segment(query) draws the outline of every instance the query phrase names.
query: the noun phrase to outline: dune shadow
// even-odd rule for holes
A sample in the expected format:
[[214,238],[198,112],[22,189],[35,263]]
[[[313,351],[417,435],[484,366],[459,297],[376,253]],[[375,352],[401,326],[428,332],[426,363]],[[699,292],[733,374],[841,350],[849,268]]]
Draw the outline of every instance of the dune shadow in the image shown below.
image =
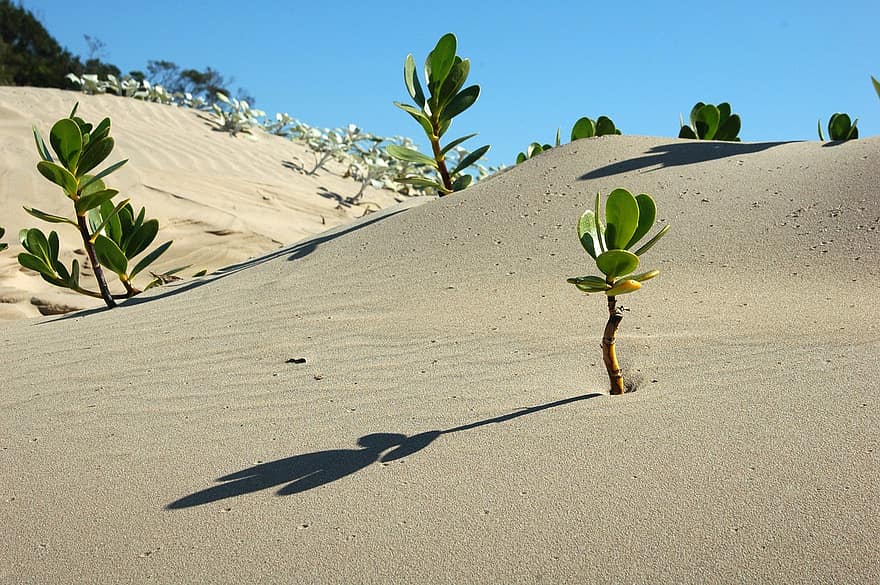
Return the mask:
[[618,174],[654,167],[662,168],[689,165],[729,157],[759,152],[789,142],[776,142],[754,143],[707,141],[682,141],[655,146],[648,150],[644,156],[619,161],[593,170],[580,176],[579,180],[586,180],[612,176]]
[[357,442],[358,449],[333,449],[302,454],[256,465],[218,478],[218,484],[176,500],[165,507],[170,510],[193,507],[280,486],[275,495],[281,496],[297,494],[328,484],[351,475],[377,462],[386,463],[412,455],[426,448],[442,435],[466,431],[486,425],[503,423],[519,417],[603,395],[597,392],[568,398],[545,404],[521,409],[511,413],[443,430],[432,430],[409,436],[399,433],[372,433],[359,438]]

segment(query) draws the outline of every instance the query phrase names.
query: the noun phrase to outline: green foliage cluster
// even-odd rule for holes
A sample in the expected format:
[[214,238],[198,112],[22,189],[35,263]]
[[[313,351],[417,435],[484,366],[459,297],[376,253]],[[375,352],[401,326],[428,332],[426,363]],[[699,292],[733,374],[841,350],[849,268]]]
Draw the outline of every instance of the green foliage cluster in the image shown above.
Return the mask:
[[[834,141],[844,141],[853,139],[857,139],[859,135],[857,125],[858,119],[853,121],[847,113],[835,113],[830,118],[827,126],[828,130],[829,140]],[[821,119],[817,124],[819,140],[825,141],[821,125]]]
[[633,252],[629,250],[642,240],[654,224],[656,217],[656,204],[651,196],[643,193],[635,197],[626,189],[616,189],[608,195],[605,207],[605,223],[600,218],[600,193],[596,195],[594,209],[585,211],[580,218],[577,225],[578,239],[604,276],[588,276],[569,278],[568,282],[587,293],[601,292],[611,297],[632,292],[641,289],[641,283],[658,275],[659,269],[633,274],[639,268],[640,257],[655,245],[668,231],[669,225],[665,226],[648,241]]
[[[572,142],[579,139],[607,135],[620,135],[621,131],[617,129],[613,121],[608,116],[600,116],[595,120],[585,116],[576,121],[570,133]],[[515,164],[519,164],[534,157],[554,147],[549,144],[543,144],[536,142],[532,142],[525,152],[518,153]],[[555,145],[557,147],[561,145],[560,136],[560,130],[557,130]]]
[[[108,306],[113,307],[117,298],[128,298],[141,292],[131,284],[134,278],[163,254],[172,243],[166,242],[153,250],[132,266],[134,258],[147,250],[157,236],[159,224],[155,219],[146,219],[143,207],[136,216],[128,198],[114,205],[113,199],[119,191],[107,187],[102,179],[124,165],[128,160],[120,160],[94,175],[90,173],[108,158],[115,144],[110,134],[111,119],[105,118],[95,126],[76,116],[77,104],[69,116],[58,121],[52,127],[49,135],[50,151],[39,131],[34,127],[34,138],[41,160],[36,166],[41,175],[61,188],[73,205],[75,219],[54,215],[34,208],[24,207],[29,214],[46,222],[73,225],[79,232],[98,284],[99,291],[88,290],[80,284],[80,264],[75,258],[69,270],[59,259],[59,238],[54,230],[47,236],[38,228],[22,229],[19,234],[20,243],[26,251],[18,255],[18,262],[26,268],[36,271],[49,283],[90,296],[103,299]],[[102,266],[115,274],[126,291],[121,294],[112,294],[104,277]],[[162,278],[158,277],[149,286],[157,285]]]
[[251,133],[252,129],[261,127],[260,119],[266,116],[264,111],[251,108],[247,101],[227,97],[223,92],[217,92],[216,96],[217,100],[211,106],[215,122],[222,131],[228,132],[234,136],[239,133]]
[[478,85],[464,86],[470,71],[470,60],[457,56],[457,41],[455,35],[448,33],[441,38],[425,60],[424,73],[428,94],[426,95],[419,80],[413,55],[409,53],[404,62],[404,80],[407,90],[416,107],[396,101],[396,106],[408,113],[420,124],[430,143],[433,157],[399,145],[392,145],[386,148],[389,155],[400,160],[436,169],[437,177],[429,180],[422,175],[400,176],[398,182],[435,189],[441,196],[466,188],[473,180],[472,176],[463,172],[484,156],[491,146],[484,145],[458,161],[456,166],[449,170],[446,163],[446,155],[457,146],[477,135],[473,134],[454,139],[443,147],[440,141],[451,125],[453,119],[473,105],[479,97],[480,89]]
[[726,102],[716,105],[699,102],[692,109],[690,115],[690,125],[685,125],[683,119],[679,119],[681,127],[678,138],[708,140],[731,141],[739,142],[741,138],[737,137],[741,128],[741,121],[739,115],[731,113],[731,105]]

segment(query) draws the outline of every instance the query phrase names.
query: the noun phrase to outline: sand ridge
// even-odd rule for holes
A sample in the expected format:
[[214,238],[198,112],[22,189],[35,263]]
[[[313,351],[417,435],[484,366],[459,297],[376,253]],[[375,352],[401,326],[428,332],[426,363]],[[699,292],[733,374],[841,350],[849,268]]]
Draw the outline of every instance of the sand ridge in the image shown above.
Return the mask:
[[[301,583],[705,583],[710,582],[873,583],[880,579],[877,356],[880,351],[880,306],[877,302],[880,138],[843,143],[722,144],[615,135],[557,148],[454,196],[397,209],[312,237],[197,281],[149,292],[117,308],[0,325],[5,371],[0,399],[0,524],[13,528],[0,534],[0,579],[10,582],[262,581]],[[591,272],[574,224],[594,195],[619,186],[655,195],[661,220],[673,229],[643,260],[663,273],[620,301],[629,308],[618,335],[621,363],[636,392],[610,398],[598,345],[606,316],[603,297],[579,293],[564,278]]]

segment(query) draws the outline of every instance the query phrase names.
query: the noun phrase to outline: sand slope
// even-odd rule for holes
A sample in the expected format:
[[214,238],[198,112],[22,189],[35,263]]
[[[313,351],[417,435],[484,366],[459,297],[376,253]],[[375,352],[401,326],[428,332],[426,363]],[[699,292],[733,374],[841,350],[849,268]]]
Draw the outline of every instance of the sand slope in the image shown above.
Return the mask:
[[[332,163],[312,177],[291,169],[290,165],[304,163],[311,170],[314,154],[302,145],[259,132],[258,140],[217,131],[208,114],[106,95],[88,96],[75,92],[45,89],[4,87],[0,89],[0,221],[11,249],[0,257],[0,320],[29,317],[76,308],[99,306],[103,303],[47,284],[36,273],[20,270],[14,256],[21,251],[16,235],[22,227],[40,227],[46,234],[53,228],[60,233],[62,256],[69,267],[74,250],[82,246],[73,227],[46,224],[22,211],[23,205],[66,216],[71,215],[71,205],[60,190],[36,172],[37,154],[31,129],[35,124],[47,140],[52,123],[69,114],[73,105],[79,101],[78,115],[93,123],[110,116],[116,147],[106,164],[129,158],[129,163],[108,178],[107,184],[131,199],[136,211],[145,206],[149,216],[159,219],[161,228],[155,244],[174,239],[173,247],[153,266],[160,271],[191,264],[189,275],[203,269],[211,270],[273,250],[364,214],[364,206],[339,205],[342,200],[358,192],[359,184],[340,176],[345,169]],[[384,207],[394,203],[392,193],[368,188],[362,199]],[[138,279],[142,287],[151,277],[147,273]]]
[[[624,136],[581,141],[552,151],[457,195],[409,209],[396,209],[198,281],[144,295],[115,310],[1,324],[5,376],[0,399],[0,550],[0,579],[6,582],[575,583],[873,583],[880,579],[878,432],[880,306],[877,302],[880,138],[845,143],[725,144]],[[609,398],[598,343],[605,317],[604,297],[579,293],[563,278],[591,272],[574,233],[575,220],[594,195],[619,186],[652,193],[670,233],[644,260],[664,273],[621,301],[631,309],[621,325],[619,354],[635,393]],[[246,166],[230,151],[228,166]]]

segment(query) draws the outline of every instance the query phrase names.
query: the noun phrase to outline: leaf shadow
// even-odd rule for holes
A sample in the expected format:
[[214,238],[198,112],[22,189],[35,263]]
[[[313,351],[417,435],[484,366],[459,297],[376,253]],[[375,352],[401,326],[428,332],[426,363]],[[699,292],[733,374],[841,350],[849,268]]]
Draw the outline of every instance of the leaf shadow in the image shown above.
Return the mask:
[[410,436],[400,433],[381,432],[364,435],[357,440],[358,449],[332,449],[301,454],[256,465],[221,477],[216,480],[218,484],[183,497],[167,505],[168,510],[189,508],[280,486],[275,495],[282,496],[297,494],[326,485],[351,475],[375,463],[386,463],[410,456],[426,448],[441,436],[470,430],[487,425],[504,423],[520,417],[603,395],[599,392],[572,397],[536,406],[519,409],[511,413],[466,424],[443,430],[430,430]]

